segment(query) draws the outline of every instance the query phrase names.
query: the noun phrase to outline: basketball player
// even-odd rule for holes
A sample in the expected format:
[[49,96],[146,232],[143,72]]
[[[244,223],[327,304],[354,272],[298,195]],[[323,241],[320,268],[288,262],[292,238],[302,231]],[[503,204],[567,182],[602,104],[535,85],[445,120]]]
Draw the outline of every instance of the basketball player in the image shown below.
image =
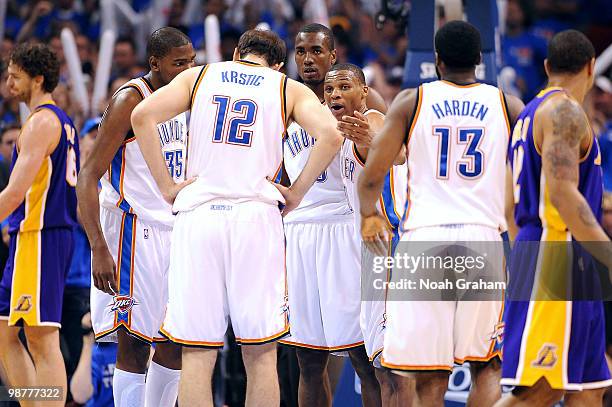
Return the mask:
[[[270,406],[279,404],[278,378],[276,371],[276,340],[288,334],[284,253],[284,233],[278,203],[284,201],[287,212],[294,209],[340,148],[341,139],[331,114],[308,88],[278,72],[284,62],[286,51],[284,42],[272,31],[250,30],[242,35],[234,54],[234,61],[217,63],[186,71],[135,109],[132,115],[132,122],[139,145],[163,195],[178,213],[173,233],[169,281],[170,294],[166,316],[161,332],[173,341],[189,346],[183,348],[183,367],[178,401],[182,405],[212,406],[211,377],[218,349],[222,347],[229,317],[242,353],[247,375],[246,405]],[[198,177],[183,190],[168,175],[159,154],[159,145],[151,133],[156,124],[191,107],[191,115],[186,164],[187,178]],[[290,188],[277,187],[269,181],[276,177],[282,162],[282,141],[288,120],[295,120],[319,138],[300,177]]]
[[[304,198],[300,206],[285,217],[285,230],[287,245],[287,264],[289,303],[291,318],[291,335],[280,342],[295,347],[300,371],[298,395],[300,405],[325,406],[331,404],[332,396],[327,370],[330,352],[347,351],[362,383],[362,395],[367,406],[379,404],[379,387],[363,346],[363,337],[359,325],[360,299],[359,246],[354,238],[355,233],[352,210],[348,204],[342,181],[339,154],[319,177]],[[322,104],[324,100],[323,88],[325,76],[337,59],[333,36],[330,29],[320,24],[308,24],[297,33],[295,44],[295,61],[302,81],[317,95]],[[301,173],[312,149],[317,135],[308,133],[296,123],[290,123],[284,145],[284,167],[290,181],[294,183]],[[371,91],[367,102],[369,106],[382,111],[387,110],[381,96]]]
[[[506,155],[510,131],[510,122],[506,113],[508,107],[513,118],[519,114],[522,104],[518,99],[504,96],[497,88],[476,82],[475,68],[481,59],[480,35],[476,28],[465,22],[453,20],[439,29],[435,37],[436,64],[441,80],[399,93],[386,118],[384,128],[369,152],[368,160],[359,182],[363,240],[369,244],[376,242],[387,227],[375,206],[387,172],[402,146],[406,145],[409,175],[407,211],[404,215],[402,241],[486,241],[501,242],[500,231],[505,230],[504,205],[506,170]],[[501,301],[387,301],[387,322],[382,359],[382,365],[399,373],[403,372],[416,380],[416,397],[418,405],[442,406],[449,376],[454,364],[469,361],[473,379],[473,387],[467,403],[480,406],[491,406],[500,396],[498,381],[500,366],[493,333],[499,328],[502,306]],[[503,266],[500,258],[496,268],[500,273]]]
[[[519,279],[528,269],[515,267],[516,260],[527,251],[521,247],[534,241],[577,241],[598,242],[597,248],[605,251],[601,259],[609,266],[612,261],[612,246],[601,225],[602,183],[601,158],[598,144],[581,104],[593,84],[595,51],[590,41],[579,31],[568,30],[555,35],[549,43],[545,67],[549,84],[522,111],[513,134],[510,158],[515,182],[514,191],[516,220],[519,230],[511,258],[510,281]],[[511,395],[499,401],[497,406],[550,406],[564,397],[565,406],[601,406],[604,389],[612,383],[605,359],[605,328],[603,307],[601,301],[542,301],[543,295],[536,292],[540,280],[551,266],[546,257],[555,248],[542,243],[536,253],[539,277],[532,285],[535,296],[533,301],[508,301],[505,316],[506,325],[502,384],[517,386]],[[590,258],[575,245],[572,251],[573,265],[568,268],[581,274],[583,281],[588,274]],[[558,262],[567,257],[555,252],[554,281],[565,280],[562,265],[572,261]]]
[[[81,220],[92,247],[92,278],[95,286],[91,293],[91,315],[96,341],[118,341],[117,362],[113,377],[114,404],[121,405],[129,400],[131,406],[174,406],[177,397],[180,372],[180,348],[159,335],[167,300],[167,277],[171,231],[174,220],[170,205],[164,201],[153,180],[135,140],[129,119],[134,107],[158,89],[166,85],[179,73],[193,66],[195,54],[188,37],[175,28],[165,27],[152,33],[146,46],[150,70],[147,75],[129,81],[115,93],[105,113],[90,157],[80,174],[78,188]],[[178,182],[184,179],[187,131],[185,114],[180,114],[159,125],[155,134],[162,151],[168,173]],[[167,341],[157,343],[151,366],[147,369],[152,341]],[[102,189],[98,198],[97,185],[101,179]]]
[[[352,64],[337,64],[332,67],[325,77],[324,88],[325,101],[338,121],[338,127],[345,138],[341,149],[342,179],[347,192],[348,201],[353,210],[355,223],[360,222],[357,189],[357,181],[367,158],[369,147],[384,123],[384,115],[378,111],[366,108],[366,99],[369,89],[365,83],[365,76],[360,68]],[[398,228],[405,202],[404,192],[406,188],[407,170],[405,163],[405,153],[402,149],[395,164],[389,171],[377,208],[382,211],[393,232],[393,244],[399,240]],[[365,302],[362,298],[360,321],[365,346],[368,357],[375,367],[381,368],[379,356],[382,351],[385,324],[384,317],[384,293],[380,292],[381,296],[374,295]],[[380,384],[382,404],[386,406],[399,406],[396,395],[392,391],[392,374],[387,369],[376,369],[375,373]],[[361,245],[358,225],[355,226],[356,237]],[[402,405],[408,405],[407,400],[403,400]]]
[[[5,219],[9,214],[10,253],[0,286],[0,355],[12,387],[34,386],[44,387],[59,386],[63,391],[56,400],[50,400],[49,405],[62,406],[67,389],[65,368],[59,345],[59,332],[65,278],[70,266],[73,249],[73,228],[77,225],[75,188],[79,166],[78,138],[71,119],[55,104],[51,95],[59,80],[59,62],[55,54],[45,45],[20,44],[9,59],[7,86],[12,96],[27,104],[31,112],[21,131],[14,148],[12,160],[12,171],[8,185],[0,194],[0,219]],[[27,351],[18,337],[19,326],[23,326],[28,345]],[[23,399],[22,406],[36,405]]]

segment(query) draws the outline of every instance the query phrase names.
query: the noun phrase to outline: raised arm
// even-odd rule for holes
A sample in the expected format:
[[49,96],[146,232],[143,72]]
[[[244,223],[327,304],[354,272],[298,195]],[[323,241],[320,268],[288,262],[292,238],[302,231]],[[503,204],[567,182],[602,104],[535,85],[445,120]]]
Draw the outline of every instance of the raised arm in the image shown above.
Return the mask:
[[62,130],[58,119],[49,109],[41,109],[32,116],[25,124],[18,139],[19,155],[10,176],[8,184],[5,189],[0,192],[0,220],[7,218],[23,201],[28,190],[32,185],[45,159],[49,157],[58,144]]
[[295,121],[317,140],[309,156],[307,163],[299,176],[289,189],[281,189],[286,200],[284,215],[295,208],[319,176],[329,165],[341,147],[342,138],[336,127],[336,121],[329,109],[322,105],[314,93],[304,85],[289,79],[287,83],[287,107],[288,117]]
[[167,85],[161,88],[148,97],[133,110],[131,117],[132,127],[141,151],[149,169],[164,199],[171,204],[180,190],[191,181],[175,184],[169,173],[162,153],[157,131],[157,124],[168,120],[189,109],[191,100],[191,92],[202,67],[195,67],[187,70],[179,74]]
[[89,156],[79,174],[76,188],[80,215],[80,221],[88,237],[92,251],[92,274],[94,286],[100,290],[112,295],[117,289],[115,269],[115,265],[103,234],[100,222],[98,183],[108,168],[131,127],[129,118],[133,110],[142,99],[138,91],[132,88],[127,88],[118,93],[111,101],[103,116],[98,133]]
[[[537,111],[534,126],[536,139],[542,140],[542,165],[551,202],[558,211],[563,221],[571,233],[578,241],[589,242],[611,242],[596,219],[589,205],[578,189],[579,177],[579,164],[581,153],[586,150],[585,144],[589,144],[591,136],[590,129],[585,115],[579,104],[564,95],[560,95],[549,100]],[[609,265],[612,259],[612,244],[598,244],[591,247],[596,250],[591,253],[605,264]]]

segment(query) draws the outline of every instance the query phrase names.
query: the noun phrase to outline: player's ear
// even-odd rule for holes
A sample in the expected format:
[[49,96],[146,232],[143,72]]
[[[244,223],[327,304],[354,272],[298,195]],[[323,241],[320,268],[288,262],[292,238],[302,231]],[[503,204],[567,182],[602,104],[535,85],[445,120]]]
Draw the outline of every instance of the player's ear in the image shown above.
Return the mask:
[[44,76],[42,75],[38,75],[33,78],[35,84],[39,85],[41,89],[42,89],[44,81]]
[[548,77],[550,76],[550,68],[549,63],[547,57],[544,61],[544,67],[547,78]]
[[368,97],[367,96],[369,92],[369,87],[366,85],[364,85],[363,88],[364,97]]
[[337,54],[335,49],[333,50],[332,50],[330,54],[331,54],[331,61],[332,65],[336,64],[337,58]]
[[595,59],[593,57],[587,65],[587,72],[589,77],[593,76],[594,75]]
[[274,64],[271,68],[276,71],[280,71],[284,65],[284,62],[279,62],[281,63]]
[[155,56],[151,56],[150,58],[149,56],[149,65],[151,69],[151,71],[159,72],[159,61]]
[[240,60],[240,56],[237,48],[235,48],[233,54],[232,60],[235,61],[236,61]]

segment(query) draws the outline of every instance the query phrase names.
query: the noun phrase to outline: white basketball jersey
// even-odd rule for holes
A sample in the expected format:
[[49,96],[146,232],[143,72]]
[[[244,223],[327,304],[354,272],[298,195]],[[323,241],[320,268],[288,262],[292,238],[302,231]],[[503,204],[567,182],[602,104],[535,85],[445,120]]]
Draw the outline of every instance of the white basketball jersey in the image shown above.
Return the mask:
[[[338,153],[325,171],[319,177],[304,197],[299,206],[287,215],[285,219],[285,223],[298,222],[312,222],[328,220],[340,216],[346,216],[352,213],[348,203],[341,176],[340,152]],[[291,183],[295,182],[305,166],[315,142],[315,138],[311,136],[294,121],[288,128],[283,150],[284,160],[284,166]]]
[[428,226],[451,224],[479,224],[505,230],[504,205],[506,161],[510,129],[503,96],[498,88],[484,84],[476,84],[461,86],[445,81],[436,81],[420,85],[415,116],[408,134],[408,203],[403,229],[408,230]]
[[273,204],[284,202],[284,198],[270,180],[274,180],[280,170],[282,161],[282,140],[285,133],[286,114],[285,107],[286,75],[266,67],[246,61],[211,63],[202,68],[193,90],[189,131],[190,138],[187,150],[186,173],[187,178],[197,177],[196,181],[186,187],[178,194],[173,207],[175,212],[191,210],[208,201],[215,199],[224,199],[236,202],[257,201]]
[[[114,210],[118,208],[126,212],[134,213],[144,221],[152,223],[159,223],[169,226],[173,226],[174,218],[170,206],[163,198],[150,172],[135,138],[131,129],[113,159],[109,168],[101,180],[102,187],[100,195],[101,206]],[[163,155],[170,173],[175,181],[182,181],[185,177],[185,167],[187,132],[186,114],[182,113],[175,117],[158,125],[158,133]],[[139,92],[143,99],[154,93],[151,85],[144,77],[129,80],[117,92],[127,88],[134,88]]]
[[[391,228],[396,232],[404,213],[406,199],[407,167],[406,163],[399,165],[393,165],[386,176],[382,192],[376,204],[377,209],[387,220]],[[355,230],[360,236],[361,224],[360,207],[358,193],[357,183],[365,165],[357,150],[353,141],[345,139],[341,149],[341,167],[342,180],[346,189],[349,203],[355,214]],[[366,117],[371,114],[383,114],[372,109],[365,112]]]

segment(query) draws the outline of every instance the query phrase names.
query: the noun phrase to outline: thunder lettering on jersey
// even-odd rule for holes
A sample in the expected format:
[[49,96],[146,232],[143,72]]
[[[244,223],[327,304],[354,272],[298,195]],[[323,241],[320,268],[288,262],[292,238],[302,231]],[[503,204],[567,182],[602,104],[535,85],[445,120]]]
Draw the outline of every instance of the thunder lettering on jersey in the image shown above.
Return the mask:
[[201,68],[192,92],[189,131],[190,137],[187,150],[186,177],[197,177],[196,181],[184,188],[177,196],[173,209],[178,212],[191,210],[206,202],[216,199],[230,200],[236,202],[257,201],[276,205],[285,199],[269,180],[274,180],[280,170],[282,159],[282,140],[286,130],[286,104],[285,95],[287,78],[284,74],[267,67],[247,61],[231,61],[209,64]]
[[[552,205],[546,187],[542,188],[545,184],[541,155],[539,150],[535,143],[533,132],[533,121],[538,108],[548,97],[564,91],[560,88],[549,88],[543,90],[529,103],[525,106],[518,119],[514,129],[510,151],[510,161],[512,166],[514,186],[515,220],[520,229],[530,226],[538,228],[548,228],[565,233],[567,229],[558,212]],[[579,165],[579,178],[578,189],[588,203],[596,218],[601,221],[602,212],[601,205],[603,192],[602,181],[601,158],[599,147],[596,139],[593,135],[591,147]]]
[[[78,138],[77,133],[71,120],[64,111],[52,103],[48,103],[37,107],[34,112],[44,109],[51,110],[59,120],[61,131],[58,144],[50,156],[44,159],[31,186],[26,193],[24,201],[8,218],[10,233],[38,231],[54,228],[73,228],[77,223],[77,203],[75,187],[80,164]],[[19,154],[15,145],[12,160],[11,171],[14,166]]]
[[449,224],[478,224],[505,230],[504,203],[507,147],[510,134],[510,128],[504,96],[498,88],[480,83],[461,85],[442,80],[424,84],[419,87],[415,112],[407,137],[408,167],[408,181],[406,210],[402,224],[402,230]]
[[[174,218],[170,205],[165,202],[151,174],[134,137],[133,131],[130,130],[119,148],[102,180],[102,190],[100,196],[101,206],[113,210],[118,208],[124,212],[133,213],[146,222],[162,224],[168,226],[172,226]],[[187,132],[186,113],[182,113],[177,116],[165,122],[158,124],[158,133],[163,155],[171,175],[177,183],[185,179]],[[128,88],[135,89],[143,99],[151,95],[154,90],[150,82],[146,78],[140,77],[129,81],[118,90],[113,97],[119,92]]]
[[[397,235],[404,209],[406,200],[407,164],[393,165],[385,178],[383,189],[376,205],[378,211],[384,216],[392,230]],[[355,231],[360,236],[361,224],[360,209],[357,185],[358,179],[362,172],[365,165],[364,160],[360,156],[353,141],[345,139],[341,148],[341,168],[342,180],[346,189],[349,203],[355,215]],[[369,110],[364,113],[366,117],[370,114],[383,114],[375,110]]]
[[[347,196],[342,182],[340,153],[338,153],[327,168],[319,177],[306,194],[298,207],[288,214],[284,219],[285,223],[300,222],[310,222],[330,220],[351,216],[352,211],[348,203]],[[295,182],[305,166],[316,139],[310,135],[296,123],[294,122],[289,125],[283,147],[284,166],[291,183]]]

